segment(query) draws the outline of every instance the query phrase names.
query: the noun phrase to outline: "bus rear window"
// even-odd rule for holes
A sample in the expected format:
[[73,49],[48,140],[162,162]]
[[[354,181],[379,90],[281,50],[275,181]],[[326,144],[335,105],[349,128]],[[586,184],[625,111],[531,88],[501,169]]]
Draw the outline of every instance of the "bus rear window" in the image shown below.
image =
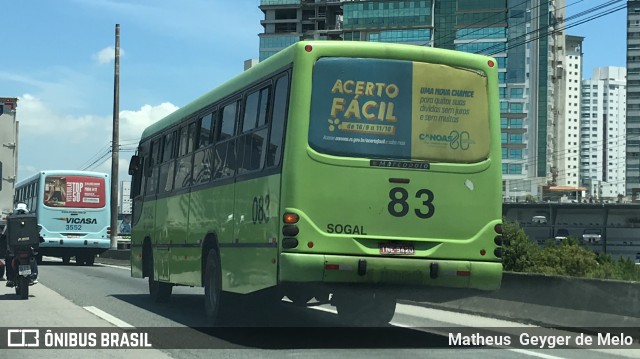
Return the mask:
[[347,58],[322,58],[314,65],[309,136],[309,144],[314,150],[326,154],[349,157],[419,160],[438,162],[469,163],[481,161],[488,158],[490,145],[488,97],[486,76],[478,71],[437,64],[393,60]]
[[105,178],[82,176],[47,176],[45,179],[45,184],[43,200],[46,206],[54,207],[75,208],[102,208],[106,205],[105,188]]

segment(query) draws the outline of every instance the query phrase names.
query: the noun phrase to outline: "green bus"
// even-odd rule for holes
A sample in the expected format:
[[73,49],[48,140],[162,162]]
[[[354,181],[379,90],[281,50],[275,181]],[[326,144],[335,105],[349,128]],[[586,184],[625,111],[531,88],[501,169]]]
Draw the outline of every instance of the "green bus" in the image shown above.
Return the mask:
[[206,313],[214,323],[225,302],[222,293],[269,293],[279,300],[285,296],[295,303],[305,304],[315,297],[317,302],[335,304],[339,318],[348,323],[386,324],[394,317],[397,289],[433,286],[498,290],[502,279],[501,156],[497,65],[492,57],[410,45],[339,41],[302,41],[287,48],[148,127],[142,134],[137,153],[131,160],[133,210],[131,256],[131,276],[148,279],[150,295],[157,301],[168,301],[174,285],[204,287]]

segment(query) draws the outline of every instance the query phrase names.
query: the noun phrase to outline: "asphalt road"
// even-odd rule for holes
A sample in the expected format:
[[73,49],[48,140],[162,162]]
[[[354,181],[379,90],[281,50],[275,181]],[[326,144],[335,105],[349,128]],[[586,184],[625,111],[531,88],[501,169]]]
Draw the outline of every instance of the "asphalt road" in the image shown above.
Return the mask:
[[[636,350],[614,351],[610,350],[528,349],[498,349],[479,345],[472,349],[460,349],[449,345],[448,328],[460,326],[509,327],[522,328],[521,324],[438,310],[399,304],[391,326],[383,328],[347,328],[340,325],[333,307],[301,308],[285,301],[272,304],[253,302],[234,297],[235,306],[224,313],[226,323],[235,327],[211,328],[203,317],[203,288],[176,287],[169,303],[154,303],[149,299],[146,280],[131,278],[127,262],[105,259],[91,267],[70,265],[65,265],[54,259],[46,260],[40,268],[40,284],[31,287],[31,296],[28,301],[19,301],[9,288],[0,293],[0,303],[5,307],[0,317],[13,310],[25,310],[25,326],[74,327],[119,327],[154,328],[160,331],[166,340],[153,343],[154,350],[93,350],[90,355],[97,357],[141,357],[204,358],[212,355],[230,357],[279,357],[284,356],[323,357],[334,355],[342,357],[412,357],[416,356],[470,358],[482,357],[497,358],[565,358],[640,357],[640,352]],[[59,350],[47,350],[46,357],[81,358],[85,350]],[[41,357],[42,351],[18,349],[4,352],[15,352],[22,357]]]

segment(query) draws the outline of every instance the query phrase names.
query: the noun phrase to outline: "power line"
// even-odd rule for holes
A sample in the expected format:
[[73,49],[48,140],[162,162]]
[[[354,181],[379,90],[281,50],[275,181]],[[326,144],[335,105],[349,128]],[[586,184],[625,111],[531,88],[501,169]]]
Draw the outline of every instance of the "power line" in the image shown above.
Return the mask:
[[[476,22],[468,25],[457,30],[460,30],[472,28],[476,25],[481,24],[490,19],[494,17],[499,15],[503,15],[503,12],[498,12],[479,20]],[[494,25],[501,24],[507,22],[507,20],[502,20],[502,19],[498,21],[490,24],[483,27],[478,28],[474,31],[471,31],[468,35],[472,34]],[[457,40],[455,32],[438,40],[445,42],[452,40]],[[508,11],[525,4],[530,0],[526,0],[520,3],[519,3],[507,8],[504,15],[506,19]],[[434,36],[434,40],[423,44],[423,46],[436,41]],[[548,3],[553,0],[547,0],[546,3]],[[539,5],[537,6],[542,6],[542,3]]]
[[[532,18],[531,20],[524,19],[523,21],[513,25],[516,26],[523,25],[529,22],[533,19],[539,19],[544,16],[545,18],[549,14],[545,13]],[[475,43],[479,40],[489,38],[490,34],[482,37],[473,39],[473,41],[462,43],[467,44]],[[560,8],[557,10],[565,9],[569,7],[577,4],[585,0],[578,0],[570,4]],[[526,12],[530,12],[534,9],[540,7],[544,3],[541,3],[537,6],[526,10]],[[470,33],[465,36],[476,32],[489,27],[497,23],[489,25],[479,29],[479,30]],[[464,40],[464,38],[462,37],[456,40]],[[517,4],[519,5],[514,6],[509,9],[512,9],[521,4]],[[518,38],[522,36],[526,36],[526,34],[516,37]],[[512,39],[507,41],[514,41]],[[527,33],[528,34],[534,31]]]
[[[561,32],[567,29],[583,24],[626,8],[627,6],[626,1],[624,4],[612,9],[609,9],[589,17],[550,31],[548,30],[540,35],[521,42],[510,45],[503,49],[490,53],[484,53],[487,55],[492,56],[504,52],[508,50],[531,42],[550,35]],[[612,0],[605,4],[599,5],[582,12],[580,16],[594,12],[603,8],[613,4],[624,0]],[[517,39],[521,39],[531,35],[542,31],[542,28],[538,28],[508,41],[507,43]],[[482,53],[495,47],[503,45],[503,42],[477,52],[476,53]],[[576,16],[572,16],[573,19]],[[565,20],[563,23],[567,23]]]

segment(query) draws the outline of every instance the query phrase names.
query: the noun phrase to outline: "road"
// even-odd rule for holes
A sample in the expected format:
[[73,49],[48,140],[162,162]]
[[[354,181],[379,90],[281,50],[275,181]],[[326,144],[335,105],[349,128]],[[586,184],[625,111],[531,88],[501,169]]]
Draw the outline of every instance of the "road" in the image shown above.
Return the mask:
[[[56,259],[46,259],[40,270],[40,284],[32,287],[29,301],[21,301],[8,289],[1,289],[0,300],[4,308],[2,316],[17,310],[26,310],[23,327],[82,327],[141,328],[161,331],[164,339],[153,343],[153,349],[103,349],[90,351],[92,357],[142,357],[203,358],[215,355],[229,357],[266,357],[297,356],[326,358],[327,356],[380,358],[424,356],[428,352],[429,357],[444,358],[474,358],[479,356],[493,358],[565,358],[640,357],[639,350],[517,349],[513,348],[500,350],[487,346],[477,346],[472,349],[455,348],[449,345],[448,333],[453,326],[496,327],[496,331],[522,331],[522,324],[404,304],[399,304],[391,326],[383,328],[347,328],[340,325],[333,307],[302,308],[285,301],[271,305],[252,303],[238,298],[235,307],[224,313],[224,321],[236,327],[209,328],[203,314],[202,288],[176,287],[169,303],[153,303],[148,296],[146,280],[131,278],[125,261],[106,260],[91,267],[70,265],[64,265]],[[88,350],[47,350],[47,357],[74,358],[86,357]],[[43,350],[12,349],[4,352],[16,352],[22,357],[41,357]]]

